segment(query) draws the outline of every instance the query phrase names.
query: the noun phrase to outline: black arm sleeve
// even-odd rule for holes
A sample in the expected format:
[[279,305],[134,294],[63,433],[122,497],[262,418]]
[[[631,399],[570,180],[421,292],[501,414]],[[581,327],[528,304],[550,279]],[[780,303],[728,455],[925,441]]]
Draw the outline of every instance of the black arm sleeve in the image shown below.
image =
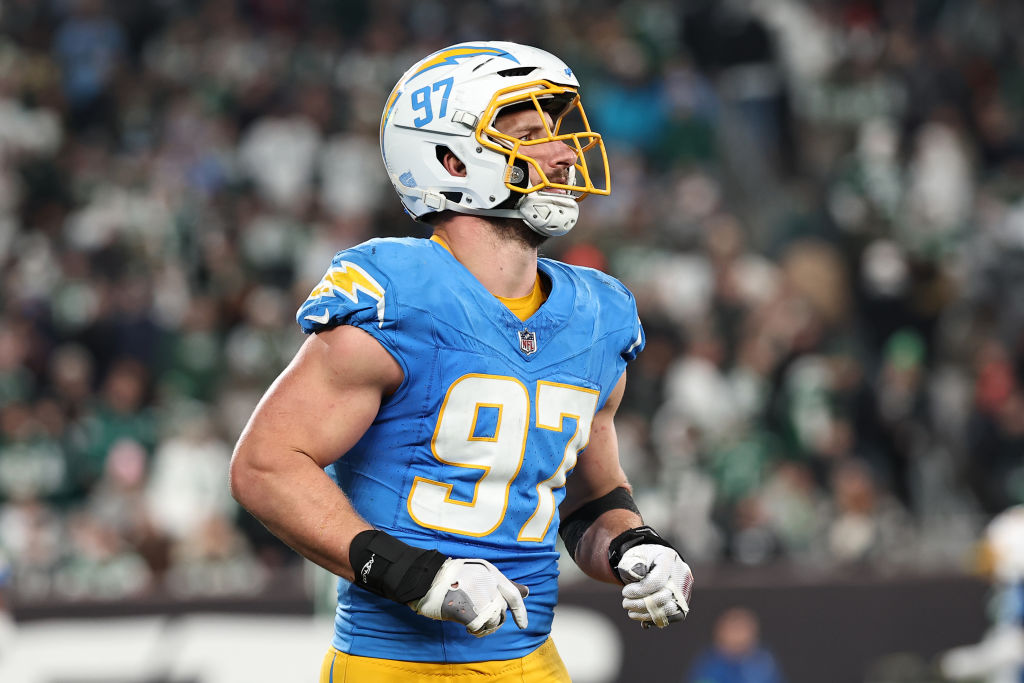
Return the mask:
[[575,561],[575,557],[578,546],[583,536],[590,527],[604,512],[615,509],[624,509],[629,510],[639,515],[639,511],[629,491],[623,487],[618,487],[607,494],[586,503],[560,522],[559,533],[571,558]]

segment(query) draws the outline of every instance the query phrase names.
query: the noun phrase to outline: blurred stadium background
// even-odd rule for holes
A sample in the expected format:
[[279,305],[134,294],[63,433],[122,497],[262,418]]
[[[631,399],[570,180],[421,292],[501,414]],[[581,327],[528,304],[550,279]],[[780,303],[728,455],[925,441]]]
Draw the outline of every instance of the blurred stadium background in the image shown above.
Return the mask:
[[976,540],[989,519],[1024,495],[1024,3],[992,0],[496,0],[486,3],[433,0],[0,0],[0,613],[0,678],[4,683],[312,681],[329,639],[329,582],[273,538],[230,500],[225,478],[232,445],[253,405],[302,341],[292,317],[335,251],[374,236],[425,234],[404,216],[382,170],[376,139],[381,106],[397,77],[420,56],[456,41],[487,38],[531,43],[557,53],[579,73],[590,121],[610,145],[614,193],[584,202],[580,228],[543,248],[548,256],[607,270],[636,292],[649,346],[632,368],[619,428],[623,460],[648,521],[675,541],[694,568],[699,584],[690,621],[665,633],[642,633],[620,615],[614,589],[580,583],[568,567],[556,636],[579,681],[684,680],[726,607],[748,608],[791,683],[941,682],[936,656],[953,645],[975,642],[987,627],[987,582],[977,573]]

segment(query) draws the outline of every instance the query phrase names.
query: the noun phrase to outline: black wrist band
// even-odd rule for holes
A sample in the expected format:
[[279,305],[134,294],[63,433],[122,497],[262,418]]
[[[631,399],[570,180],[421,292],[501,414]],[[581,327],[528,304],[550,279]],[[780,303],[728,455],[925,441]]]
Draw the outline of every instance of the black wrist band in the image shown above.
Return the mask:
[[623,509],[631,511],[639,515],[639,511],[628,489],[619,486],[603,496],[589,501],[559,523],[559,533],[571,558],[575,561],[575,556],[580,542],[585,534],[601,515],[608,511],[616,509]]
[[380,530],[366,530],[356,535],[350,545],[349,558],[355,576],[352,583],[368,591],[403,604],[422,598],[429,589],[432,582],[447,557],[434,550],[427,550],[409,545]]
[[614,576],[621,581],[618,570],[618,565],[625,553],[635,546],[644,544],[665,546],[674,549],[672,545],[659,536],[651,527],[645,525],[628,530],[615,537],[609,544],[608,552],[609,562]]

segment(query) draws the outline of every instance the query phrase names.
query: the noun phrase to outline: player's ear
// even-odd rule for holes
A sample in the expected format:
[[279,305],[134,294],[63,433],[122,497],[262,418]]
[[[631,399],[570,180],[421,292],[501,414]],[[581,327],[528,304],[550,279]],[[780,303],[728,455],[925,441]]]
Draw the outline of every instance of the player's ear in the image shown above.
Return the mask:
[[456,157],[450,149],[444,146],[438,146],[436,151],[438,160],[450,175],[458,177],[462,177],[466,176],[466,167],[464,163]]

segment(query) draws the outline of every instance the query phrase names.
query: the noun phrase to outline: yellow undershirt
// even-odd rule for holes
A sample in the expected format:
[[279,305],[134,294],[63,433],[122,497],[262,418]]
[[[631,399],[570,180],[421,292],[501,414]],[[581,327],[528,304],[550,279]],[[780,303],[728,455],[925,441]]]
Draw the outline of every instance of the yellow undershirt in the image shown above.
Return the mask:
[[[546,300],[547,294],[544,289],[539,272],[538,271],[532,291],[523,297],[511,298],[496,296],[497,299],[522,321],[525,321],[535,313]],[[452,253],[450,248],[443,239],[434,234],[430,239],[445,248],[448,252]]]

